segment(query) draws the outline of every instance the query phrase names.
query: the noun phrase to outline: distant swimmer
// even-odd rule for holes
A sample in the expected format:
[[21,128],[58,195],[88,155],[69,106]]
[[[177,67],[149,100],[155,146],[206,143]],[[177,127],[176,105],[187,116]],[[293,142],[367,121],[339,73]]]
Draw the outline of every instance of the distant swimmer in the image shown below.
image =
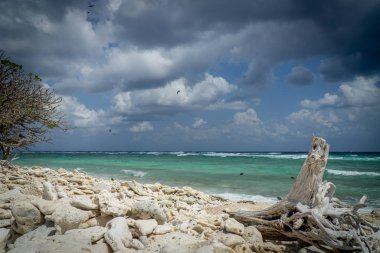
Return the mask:
[[245,174],[241,172],[240,175],[244,175]]
[[177,93],[178,95],[180,92],[180,90],[178,90]]

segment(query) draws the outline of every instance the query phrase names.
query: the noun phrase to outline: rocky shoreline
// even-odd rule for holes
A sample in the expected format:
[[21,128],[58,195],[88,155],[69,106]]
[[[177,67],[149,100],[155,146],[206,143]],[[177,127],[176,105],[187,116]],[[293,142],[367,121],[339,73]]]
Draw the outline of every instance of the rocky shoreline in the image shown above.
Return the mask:
[[81,171],[54,170],[36,166],[29,168],[22,168],[1,160],[0,165],[0,252],[20,253],[33,252],[98,252],[102,253],[115,252],[121,253],[132,252],[189,253],[223,252],[236,253],[246,252],[293,252],[301,249],[297,243],[283,244],[279,242],[265,242],[255,226],[246,226],[229,217],[226,211],[241,210],[259,210],[267,206],[250,202],[235,202],[201,192],[188,187],[171,187],[159,184],[141,184],[137,182],[124,182],[95,178]]

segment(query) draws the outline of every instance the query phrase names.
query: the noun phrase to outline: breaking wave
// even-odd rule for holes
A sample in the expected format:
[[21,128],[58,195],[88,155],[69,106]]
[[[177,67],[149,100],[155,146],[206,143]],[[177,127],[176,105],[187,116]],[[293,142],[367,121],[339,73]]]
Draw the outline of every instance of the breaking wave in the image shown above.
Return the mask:
[[330,174],[336,175],[351,176],[380,176],[380,173],[374,172],[367,172],[357,171],[353,171],[337,170],[327,169],[327,172]]
[[231,193],[225,192],[227,193],[212,194],[214,195],[222,197],[229,200],[236,201],[248,200],[253,201],[260,203],[268,203],[273,204],[277,202],[278,201],[276,198],[263,196],[261,195],[253,195],[241,194]]
[[146,175],[147,173],[142,171],[128,170],[126,169],[121,171],[123,172],[127,175],[135,177],[142,177]]

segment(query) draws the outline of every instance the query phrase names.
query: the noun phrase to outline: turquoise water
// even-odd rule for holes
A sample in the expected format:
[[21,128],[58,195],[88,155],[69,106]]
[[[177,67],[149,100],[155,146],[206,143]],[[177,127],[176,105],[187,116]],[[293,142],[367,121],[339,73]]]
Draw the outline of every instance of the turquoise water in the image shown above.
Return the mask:
[[[26,152],[18,154],[19,158],[13,163],[24,166],[38,165],[51,168],[79,169],[97,177],[112,178],[119,180],[136,180],[142,183],[153,183],[157,182],[173,186],[188,186],[212,194],[217,194],[234,200],[245,199],[274,202],[277,196],[283,196],[288,193],[307,155],[306,153],[230,153],[208,152],[56,152]],[[338,186],[335,196],[349,203],[356,203],[364,193],[368,197],[367,204],[372,207],[380,207],[380,153],[331,153],[325,173],[324,178]]]

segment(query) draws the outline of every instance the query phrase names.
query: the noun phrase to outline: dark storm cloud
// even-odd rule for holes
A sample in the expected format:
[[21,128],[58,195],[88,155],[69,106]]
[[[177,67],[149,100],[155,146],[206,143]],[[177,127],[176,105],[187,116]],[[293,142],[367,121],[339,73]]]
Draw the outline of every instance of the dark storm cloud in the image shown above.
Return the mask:
[[380,38],[380,1],[326,1],[325,3],[317,2],[322,4],[320,8],[315,8],[311,15],[323,30],[331,44],[328,50],[322,53],[328,57],[322,62],[320,72],[323,78],[327,81],[334,81],[334,82],[351,78],[356,75],[370,75],[377,74],[380,69],[380,49],[376,38]]
[[307,85],[312,84],[314,80],[314,76],[312,72],[308,69],[304,67],[300,66],[299,66],[292,68],[291,72],[286,76],[286,82],[291,84],[303,86],[303,85]]
[[242,0],[233,2],[226,0],[219,0],[203,1],[199,0],[191,1],[146,1],[133,1],[123,2],[118,10],[115,14],[115,22],[119,24],[119,32],[136,44],[147,47],[163,46],[168,47],[174,46],[182,43],[186,44],[198,40],[201,33],[206,31],[215,32],[231,32],[237,29],[240,29],[251,22],[282,19],[287,18],[291,15],[294,5],[291,1],[282,1],[280,2],[271,0],[265,1],[258,1]]
[[[132,0],[128,1],[94,1],[95,6],[89,10],[87,1],[0,1],[0,45],[13,59],[25,65],[34,71],[57,82],[60,89],[85,89],[91,91],[111,90],[116,87],[126,90],[140,89],[162,86],[166,83],[181,77],[198,79],[211,68],[223,61],[243,62],[247,65],[246,72],[240,79],[239,83],[245,87],[263,87],[275,81],[273,71],[278,65],[291,61],[302,61],[311,57],[322,57],[320,72],[325,81],[334,81],[348,79],[357,75],[372,75],[378,73],[380,68],[380,51],[375,38],[380,38],[380,2],[369,0],[360,1],[348,0],[297,1],[293,0],[276,1],[272,0],[241,0],[232,2],[227,0],[161,1]],[[121,66],[128,64],[131,58],[137,63],[126,72]],[[119,61],[109,53],[124,55],[124,61]],[[149,61],[158,67],[158,72],[150,69]]]
[[[131,42],[143,47],[171,47],[183,44],[190,44],[200,40],[207,33],[217,36],[222,33],[238,34],[242,29],[259,24],[260,30],[253,28],[254,33],[246,37],[244,52],[244,57],[257,69],[249,68],[243,81],[244,84],[262,85],[272,80],[270,73],[277,64],[289,60],[301,60],[311,56],[319,55],[327,58],[321,64],[321,75],[328,81],[350,78],[355,75],[361,74],[366,75],[378,72],[379,68],[379,48],[374,38],[379,38],[380,3],[375,1],[261,1],[247,1],[179,1],[172,2],[166,1],[131,1],[123,3],[115,16],[115,22],[119,24],[119,32]],[[272,35],[264,41],[265,34]]]
[[85,63],[90,64],[98,61],[101,56],[97,51],[101,47],[99,42],[89,36],[93,31],[90,23],[83,25],[89,17],[87,13],[88,7],[87,1],[22,1],[17,0],[15,1],[0,1],[0,47],[15,61],[24,65],[28,71],[32,71],[40,74],[45,78],[51,78],[55,80],[76,75],[75,71],[78,70],[74,65],[81,63]]

